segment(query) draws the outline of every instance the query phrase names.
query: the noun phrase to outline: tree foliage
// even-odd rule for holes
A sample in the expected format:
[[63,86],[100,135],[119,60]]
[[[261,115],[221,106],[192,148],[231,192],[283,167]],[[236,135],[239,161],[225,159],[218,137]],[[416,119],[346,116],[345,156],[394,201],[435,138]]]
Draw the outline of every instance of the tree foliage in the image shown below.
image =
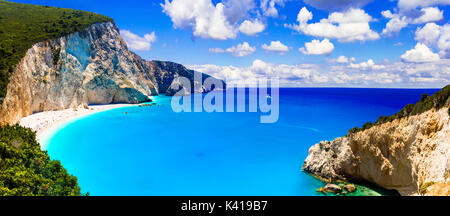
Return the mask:
[[14,126],[8,126],[0,127],[0,196],[76,196],[81,195],[79,185],[78,187],[77,178],[69,174],[62,166],[59,161],[54,161],[49,158],[46,151],[41,151],[39,144],[36,140],[36,134],[30,129],[16,125]]
[[15,65],[23,58],[27,50],[34,44],[39,42],[57,38],[66,35],[83,30],[93,24],[104,22],[112,22],[111,18],[101,15],[89,12],[80,11],[76,10],[16,3],[0,0],[0,105],[6,95],[7,87],[10,76],[14,70]]

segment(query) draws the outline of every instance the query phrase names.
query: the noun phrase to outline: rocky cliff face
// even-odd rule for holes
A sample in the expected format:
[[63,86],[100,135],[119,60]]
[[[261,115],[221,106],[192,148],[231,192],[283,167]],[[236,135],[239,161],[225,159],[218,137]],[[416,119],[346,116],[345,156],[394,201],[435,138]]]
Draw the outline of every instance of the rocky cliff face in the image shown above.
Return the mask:
[[[112,23],[101,23],[93,25],[81,32],[74,33],[58,39],[38,43],[28,50],[26,54],[16,67],[7,88],[7,94],[0,110],[0,119],[2,123],[17,123],[21,118],[36,112],[65,109],[70,108],[85,107],[90,104],[135,103],[150,101],[150,96],[168,92],[170,95],[174,91],[170,87],[173,80],[179,76],[184,76],[193,81],[194,73],[179,64],[169,62],[153,61],[146,61],[127,49],[127,45],[122,39],[116,26]],[[200,92],[210,91],[211,89],[202,88]]]
[[399,119],[372,127],[372,128],[330,141],[323,141],[311,147],[308,156],[303,165],[304,170],[319,176],[330,179],[348,179],[369,181],[388,189],[394,189],[403,195],[414,195],[418,194],[422,185],[429,182],[448,182],[450,166],[450,133],[449,102],[445,107],[438,110],[433,109],[424,113]]

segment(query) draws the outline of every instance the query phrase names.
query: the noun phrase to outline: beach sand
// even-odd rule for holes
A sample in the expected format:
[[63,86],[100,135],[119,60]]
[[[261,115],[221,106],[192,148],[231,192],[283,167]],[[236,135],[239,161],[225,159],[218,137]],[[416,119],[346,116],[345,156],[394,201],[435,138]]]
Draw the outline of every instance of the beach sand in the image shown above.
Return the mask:
[[112,109],[123,107],[132,106],[136,106],[136,104],[110,104],[106,105],[90,105],[87,109],[83,108],[73,109],[69,109],[57,111],[49,111],[37,113],[28,116],[21,119],[20,124],[21,126],[30,128],[35,131],[37,136],[37,140],[40,142],[42,139],[50,129],[55,128],[67,122],[72,121],[85,116],[96,113]]

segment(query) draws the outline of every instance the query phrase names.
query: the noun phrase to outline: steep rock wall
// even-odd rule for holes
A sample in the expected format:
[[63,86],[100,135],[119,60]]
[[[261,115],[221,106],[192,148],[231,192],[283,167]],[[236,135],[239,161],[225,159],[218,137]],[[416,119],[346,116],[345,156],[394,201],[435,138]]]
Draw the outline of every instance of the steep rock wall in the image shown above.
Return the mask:
[[[21,118],[37,112],[66,109],[70,108],[85,107],[90,104],[131,103],[138,103],[150,101],[150,96],[168,92],[172,94],[170,86],[175,77],[184,76],[192,80],[194,76],[192,71],[179,64],[170,62],[152,61],[147,61],[127,49],[127,45],[121,37],[118,28],[112,23],[101,23],[93,25],[81,32],[74,33],[57,39],[38,43],[29,49],[14,71],[7,88],[7,94],[0,110],[0,119],[3,124],[7,123],[12,124],[17,123]],[[203,89],[199,92],[209,91],[212,89]]]
[[330,141],[323,141],[311,147],[303,166],[303,170],[328,179],[348,179],[369,181],[388,189],[394,189],[403,195],[417,195],[422,185],[428,182],[444,182],[448,181],[450,157],[450,122],[448,106],[437,110],[433,109],[421,114],[399,119],[372,127],[372,128]]

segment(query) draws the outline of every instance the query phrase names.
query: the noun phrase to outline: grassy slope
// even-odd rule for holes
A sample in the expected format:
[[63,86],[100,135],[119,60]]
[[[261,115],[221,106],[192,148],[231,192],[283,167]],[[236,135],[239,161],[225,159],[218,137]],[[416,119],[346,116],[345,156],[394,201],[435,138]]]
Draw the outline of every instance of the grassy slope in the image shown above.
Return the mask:
[[0,0],[0,103],[1,105],[6,94],[6,88],[11,74],[15,66],[25,54],[26,51],[35,43],[52,39],[58,38],[62,36],[82,30],[93,24],[103,22],[112,22],[111,18],[101,15],[89,12],[80,11],[76,10],[16,3]]
[[[15,66],[25,54],[28,49],[35,43],[57,38],[75,32],[80,31],[95,23],[106,22],[111,22],[112,19],[99,14],[68,9],[14,3],[0,0],[0,105],[5,97],[9,78]],[[59,161],[51,161],[46,151],[41,151],[34,132],[29,129],[18,126],[7,126],[0,126],[0,195],[56,195],[60,196],[75,195],[81,195],[76,177],[69,175],[61,165]]]
[[17,126],[8,126],[0,127],[0,196],[35,196],[39,195],[50,196],[74,196],[81,195],[79,185],[78,187],[77,178],[68,174],[59,161],[51,161],[46,151],[41,151],[39,143],[36,140],[36,134],[29,129],[21,127]]
[[[354,133],[368,129],[376,125],[379,125],[384,123],[393,121],[393,120],[414,115],[418,115],[434,108],[439,109],[445,106],[447,101],[449,101],[450,93],[450,85],[447,85],[439,91],[429,97],[427,94],[422,95],[422,98],[415,104],[409,104],[407,105],[397,113],[391,116],[380,116],[375,123],[369,122],[365,123],[361,128],[356,127],[349,130],[349,133]],[[448,111],[450,115],[450,107]]]

